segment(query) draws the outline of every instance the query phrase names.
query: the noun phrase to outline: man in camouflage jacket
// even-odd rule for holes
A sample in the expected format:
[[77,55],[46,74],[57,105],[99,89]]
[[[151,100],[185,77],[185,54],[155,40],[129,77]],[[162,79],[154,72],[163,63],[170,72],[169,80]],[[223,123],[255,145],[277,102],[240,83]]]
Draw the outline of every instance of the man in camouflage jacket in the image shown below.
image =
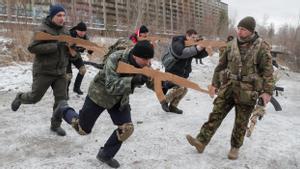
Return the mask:
[[[53,90],[53,94],[55,99],[53,110],[54,110],[60,101],[66,100],[66,67],[68,63],[69,50],[67,44],[63,42],[51,41],[39,41],[33,40],[31,44],[29,45],[28,50],[35,55],[32,72],[33,76],[32,91],[25,93],[18,93],[11,105],[12,111],[17,111],[21,104],[34,104],[40,101],[50,86]],[[41,25],[38,27],[37,32],[45,32],[54,35],[68,34],[68,30],[64,27],[65,17],[65,9],[60,5],[54,5],[50,7],[49,14],[43,21]],[[58,135],[63,136],[67,133],[60,127],[62,120],[61,118],[59,119],[52,117],[51,120],[51,125],[50,129],[58,134]]]
[[131,120],[131,110],[129,102],[129,95],[133,93],[135,87],[140,86],[148,82],[148,78],[142,75],[124,74],[120,74],[116,72],[119,60],[139,68],[146,66],[150,66],[151,62],[150,61],[154,54],[153,45],[148,41],[140,41],[130,50],[120,50],[113,53],[109,56],[103,69],[101,69],[90,84],[89,90],[82,108],[79,114],[75,112],[73,108],[69,107],[67,103],[61,103],[56,111],[56,116],[61,117],[68,123],[81,135],[85,135],[91,133],[93,127],[100,114],[105,110],[109,113],[113,122],[118,128],[114,130],[109,138],[104,145],[104,147],[101,147],[97,156],[97,159],[105,163],[114,168],[120,167],[118,161],[113,158],[120,148],[122,144],[133,132],[134,127]]
[[273,92],[273,75],[272,58],[270,52],[270,47],[263,39],[259,37],[255,31],[255,21],[253,17],[246,17],[239,22],[237,32],[237,38],[228,43],[227,47],[220,58],[219,63],[215,69],[213,77],[211,91],[214,96],[215,89],[218,89],[218,96],[214,101],[214,105],[212,113],[210,113],[208,121],[205,122],[196,138],[189,135],[185,136],[192,146],[195,146],[199,153],[202,153],[223,120],[231,109],[235,106],[235,122],[231,138],[231,148],[228,154],[228,158],[233,160],[238,158],[239,148],[242,146],[249,119],[254,108],[258,98],[261,97],[265,105],[270,101]]

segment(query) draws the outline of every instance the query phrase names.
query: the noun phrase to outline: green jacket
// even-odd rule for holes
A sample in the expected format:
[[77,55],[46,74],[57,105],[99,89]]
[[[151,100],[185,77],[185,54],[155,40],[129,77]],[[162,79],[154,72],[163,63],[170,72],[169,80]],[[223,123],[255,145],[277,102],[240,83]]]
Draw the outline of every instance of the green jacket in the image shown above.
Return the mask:
[[[29,46],[28,49],[31,53],[35,54],[35,56],[33,64],[33,73],[45,74],[50,75],[64,75],[66,72],[66,67],[68,63],[68,49],[65,45],[61,45],[56,41],[37,41],[33,40]],[[37,32],[45,32],[50,34],[53,35],[68,34],[68,30],[63,27],[60,27],[52,23],[50,17],[46,17],[36,31]]]
[[[244,56],[241,56],[240,51],[238,44],[237,39],[232,40],[234,41],[229,42],[226,48],[222,53],[220,57],[219,63],[215,69],[212,82],[213,86],[219,88],[218,96],[224,93],[228,95],[233,95],[237,103],[247,104],[251,105],[256,103],[256,100],[260,94],[265,93],[272,95],[274,86],[273,74],[272,57],[270,53],[270,47],[265,41],[258,37],[249,47],[246,52]],[[226,91],[230,88],[230,92]]]
[[116,72],[118,61],[122,60],[122,61],[129,64],[129,54],[128,50],[121,50],[113,53],[107,58],[106,63],[103,69],[98,72],[98,73],[90,84],[88,92],[88,96],[98,105],[107,109],[111,108],[116,104],[120,102],[120,106],[123,106],[129,104],[129,95],[134,92],[131,83],[133,75],[122,75]]

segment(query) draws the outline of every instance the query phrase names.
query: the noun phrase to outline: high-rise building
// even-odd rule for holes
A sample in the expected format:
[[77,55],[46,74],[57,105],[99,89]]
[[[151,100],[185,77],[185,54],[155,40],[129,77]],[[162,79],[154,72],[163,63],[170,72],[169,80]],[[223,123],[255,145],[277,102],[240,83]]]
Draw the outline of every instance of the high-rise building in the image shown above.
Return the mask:
[[213,35],[221,35],[224,31],[225,35],[227,33],[228,17],[228,5],[218,0],[0,0],[0,21],[25,22],[29,24],[34,23],[39,23],[41,19],[47,15],[50,4],[60,3],[65,6],[67,13],[67,24],[71,26],[80,21],[86,22],[90,28],[117,31],[131,31],[140,25],[143,24],[147,25],[151,30],[161,34],[176,34],[185,32],[186,29],[193,28],[197,30],[200,34]]

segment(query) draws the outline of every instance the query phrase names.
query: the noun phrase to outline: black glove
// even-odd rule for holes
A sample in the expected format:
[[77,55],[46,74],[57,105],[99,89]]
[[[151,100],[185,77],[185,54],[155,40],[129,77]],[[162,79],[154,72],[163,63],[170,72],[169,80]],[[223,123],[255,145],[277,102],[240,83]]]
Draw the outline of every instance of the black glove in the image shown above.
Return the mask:
[[69,47],[75,50],[77,52],[83,53],[85,49],[86,48],[80,47],[75,45],[77,44],[73,44]]
[[148,81],[148,77],[143,75],[137,74],[139,75],[135,75],[132,79],[131,83],[133,84],[131,85],[143,85],[144,84]]

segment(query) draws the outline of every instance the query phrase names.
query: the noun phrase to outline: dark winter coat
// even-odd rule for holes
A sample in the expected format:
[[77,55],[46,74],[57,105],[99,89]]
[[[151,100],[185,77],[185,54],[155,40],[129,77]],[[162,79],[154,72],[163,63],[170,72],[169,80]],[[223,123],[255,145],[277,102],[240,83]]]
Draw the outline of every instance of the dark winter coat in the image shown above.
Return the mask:
[[[62,75],[66,73],[66,67],[68,63],[68,49],[65,43],[63,43],[51,40],[52,41],[39,41],[33,40],[31,44],[29,45],[28,49],[31,53],[35,54],[35,56],[33,64],[33,73],[43,74],[50,75]],[[37,32],[45,32],[54,35],[68,34],[68,31],[65,29],[64,25],[63,27],[55,25],[51,20],[49,16],[43,20],[43,21],[36,31]]]
[[200,59],[205,57],[209,55],[208,54],[205,50],[198,51],[196,47],[197,46],[185,47],[185,43],[186,37],[184,36],[175,36],[177,37],[173,37],[171,44],[169,47],[172,55],[177,59],[179,59],[177,61],[170,69],[166,70],[166,71],[185,78],[188,78],[192,70],[191,63],[193,58],[200,58]]

